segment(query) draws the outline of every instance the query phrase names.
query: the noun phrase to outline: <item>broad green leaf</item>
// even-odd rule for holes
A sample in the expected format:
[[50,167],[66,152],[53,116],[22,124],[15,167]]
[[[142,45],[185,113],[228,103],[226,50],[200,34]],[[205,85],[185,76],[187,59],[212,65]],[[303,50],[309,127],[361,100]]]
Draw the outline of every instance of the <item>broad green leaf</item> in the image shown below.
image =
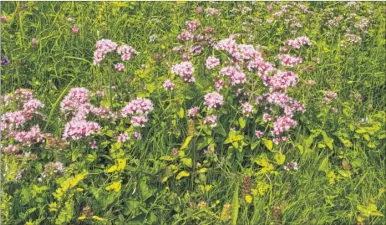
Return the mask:
[[241,129],[243,129],[246,125],[246,120],[242,117],[240,117],[239,120],[239,124]]
[[190,174],[186,171],[182,171],[179,173],[178,174],[176,178],[178,180],[179,180],[184,177],[188,177]]
[[188,167],[191,168],[192,168],[192,159],[190,158],[186,158],[182,159],[183,164]]
[[264,144],[267,148],[267,149],[271,151],[273,147],[273,141],[272,140],[264,139]]
[[280,153],[275,153],[274,158],[276,162],[280,165],[281,165],[285,162],[286,156],[284,154]]
[[185,117],[184,116],[184,109],[181,107],[178,112],[178,116],[181,118]]
[[187,148],[192,138],[192,136],[188,136],[185,140],[180,149],[181,150],[183,150]]

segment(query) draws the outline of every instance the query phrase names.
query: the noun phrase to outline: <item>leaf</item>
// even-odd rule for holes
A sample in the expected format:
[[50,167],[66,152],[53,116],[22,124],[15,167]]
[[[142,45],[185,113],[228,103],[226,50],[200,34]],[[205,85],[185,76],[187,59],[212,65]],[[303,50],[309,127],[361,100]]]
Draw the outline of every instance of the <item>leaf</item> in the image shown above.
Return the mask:
[[273,141],[272,140],[264,139],[264,144],[267,148],[267,149],[271,151],[273,147]]
[[246,120],[242,117],[240,117],[239,120],[239,124],[241,129],[243,129],[246,125]]
[[110,185],[105,188],[105,190],[110,191],[110,190],[112,191],[119,192],[121,188],[121,181],[116,181],[118,182],[114,182]]
[[284,154],[280,153],[275,153],[274,158],[276,162],[280,165],[281,165],[285,162],[286,156]]
[[178,113],[178,116],[181,118],[185,117],[184,116],[184,109],[181,107]]
[[182,171],[177,175],[176,179],[179,180],[184,177],[188,177],[190,174],[186,171]]
[[326,173],[326,175],[329,171],[329,160],[327,155],[321,162],[319,166],[318,171],[322,171]]
[[190,158],[186,158],[182,159],[183,164],[188,167],[191,168],[192,168],[192,159]]
[[169,161],[175,160],[173,159],[175,158],[169,155],[167,155],[166,156],[162,156],[158,159],[162,160]]
[[238,214],[239,210],[239,186],[240,185],[236,184],[236,188],[233,196],[232,209],[233,209],[232,218],[232,225],[237,225]]
[[123,170],[125,168],[126,164],[126,159],[118,159],[117,162],[117,170]]
[[183,150],[187,148],[192,138],[192,136],[188,136],[185,140],[180,149],[181,150]]

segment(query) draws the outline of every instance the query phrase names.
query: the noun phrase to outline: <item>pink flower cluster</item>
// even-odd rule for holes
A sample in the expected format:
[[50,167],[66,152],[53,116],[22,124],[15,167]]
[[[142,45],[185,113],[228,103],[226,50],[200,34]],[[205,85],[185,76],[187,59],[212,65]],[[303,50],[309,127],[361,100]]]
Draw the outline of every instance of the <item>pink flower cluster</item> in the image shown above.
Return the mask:
[[[137,55],[137,51],[132,47],[128,45],[122,45],[118,47],[118,44],[110,40],[104,39],[103,39],[96,42],[96,50],[94,51],[94,55],[93,64],[95,65],[99,65],[101,61],[105,58],[108,53],[116,51],[121,57],[122,61],[129,61],[135,53]],[[124,68],[123,64],[117,64],[114,68],[118,70],[123,72]]]
[[277,58],[278,59],[281,61],[281,65],[291,67],[293,67],[299,64],[303,61],[301,57],[296,57],[286,54],[280,54],[282,55],[278,55]]
[[121,110],[121,114],[123,117],[127,117],[128,115],[132,115],[131,122],[132,123],[134,127],[144,127],[146,124],[148,120],[147,115],[149,113],[153,110],[153,106],[152,102],[148,99],[140,98],[138,98],[133,100]]
[[273,125],[273,127],[272,134],[276,136],[280,135],[285,132],[294,127],[297,125],[297,122],[290,117],[288,116],[281,116],[276,119]]
[[251,115],[253,110],[253,106],[249,103],[248,102],[244,102],[243,104],[242,102],[242,112],[245,116],[249,116]]
[[185,82],[190,83],[194,83],[195,81],[195,79],[193,75],[194,71],[194,68],[191,62],[181,62],[181,63],[173,65],[172,68],[172,73],[176,74],[180,76],[184,79]]
[[210,116],[206,116],[204,119],[204,123],[205,125],[209,125],[211,127],[216,127],[217,125],[217,116],[215,115],[208,115]]
[[175,88],[175,84],[173,83],[171,82],[173,81],[167,80],[166,80],[163,85],[164,89],[167,90],[173,90]]
[[117,52],[120,56],[121,54],[121,59],[124,61],[129,61],[135,53],[136,55],[137,53],[137,51],[132,47],[128,45],[122,45],[117,48]]
[[290,46],[297,49],[301,49],[299,48],[304,45],[311,46],[312,44],[308,37],[304,36],[300,36],[302,37],[299,37],[293,40],[288,40],[284,42],[285,45]]
[[130,114],[130,115],[141,114],[146,115],[153,110],[153,106],[152,102],[148,99],[142,98],[137,98],[129,102],[129,104],[124,107],[121,111],[122,116],[125,117]]
[[188,110],[188,116],[191,118],[195,118],[196,116],[199,112],[199,107],[195,106],[197,107],[194,107]]
[[125,68],[124,64],[120,63],[116,63],[118,64],[115,64],[114,69],[118,71],[122,71],[121,72],[125,70]]
[[192,20],[194,21],[187,21],[185,22],[185,26],[186,30],[190,31],[191,32],[195,32],[200,26],[201,25],[199,21],[198,21]]
[[246,81],[246,75],[240,69],[233,66],[229,66],[227,67],[223,67],[225,68],[221,69],[220,74],[227,76],[230,78],[230,85],[233,86],[239,85],[245,83]]
[[35,117],[33,116],[38,116],[38,119],[42,119],[42,115],[37,111],[45,106],[38,100],[33,98],[32,91],[24,89],[17,89],[13,94],[9,94],[1,98],[5,100],[4,107],[11,106],[18,108],[22,108],[21,110],[8,112],[4,113],[1,118],[0,125],[0,131],[3,132],[3,137],[5,137],[5,140],[10,140],[11,143],[19,143],[10,145],[4,148],[4,153],[14,153],[19,151],[21,146],[29,146],[36,143],[43,142],[47,138],[51,137],[52,135],[48,133],[41,132],[39,125],[32,125],[29,129],[28,126],[29,122]]
[[264,77],[266,78],[264,83],[270,87],[270,91],[272,92],[273,91],[281,90],[285,92],[286,91],[288,87],[293,87],[297,84],[299,80],[295,73],[291,71],[283,71],[277,70],[275,75],[271,77]]
[[106,54],[111,52],[115,51],[118,46],[116,43],[110,40],[103,39],[96,42],[96,49],[94,52],[94,62],[93,60],[94,65],[99,65],[100,62],[105,58]]
[[203,103],[207,106],[208,110],[212,109],[213,108],[218,108],[218,107],[223,105],[223,96],[217,92],[212,92],[207,94],[206,94],[204,98],[205,98],[205,103]]
[[220,60],[218,58],[210,56],[210,57],[207,58],[206,63],[206,68],[209,69],[209,70],[214,68],[220,65]]
[[73,120],[67,123],[66,123],[63,134],[63,138],[67,139],[70,138],[74,140],[78,140],[84,137],[87,137],[99,132],[101,128],[98,123],[94,122],[90,122],[85,120]]

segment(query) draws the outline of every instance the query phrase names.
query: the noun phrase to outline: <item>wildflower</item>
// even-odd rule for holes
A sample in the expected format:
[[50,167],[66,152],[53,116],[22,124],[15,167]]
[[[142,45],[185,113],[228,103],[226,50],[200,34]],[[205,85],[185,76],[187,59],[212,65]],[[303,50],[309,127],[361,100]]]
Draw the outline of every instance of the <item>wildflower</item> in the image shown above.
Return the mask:
[[334,113],[335,113],[339,110],[338,109],[334,107],[330,109],[332,110],[331,111]]
[[63,112],[75,110],[79,108],[79,106],[84,105],[87,101],[88,103],[88,90],[84,88],[72,88],[69,93],[60,104],[61,108],[62,113]]
[[219,10],[214,8],[206,8],[205,11],[206,15],[209,16],[218,16],[219,14]]
[[128,140],[128,136],[127,133],[122,133],[120,134],[119,134],[118,138],[118,142],[123,143],[127,141]]
[[220,74],[224,75],[229,77],[231,81],[231,86],[236,86],[234,85],[242,84],[246,82],[246,75],[241,71],[237,68],[232,66],[227,66],[229,67],[223,67],[225,68],[221,69]]
[[258,130],[256,130],[255,133],[255,135],[259,138],[263,137],[264,133],[262,131]]
[[300,37],[299,37],[293,40],[288,40],[284,42],[285,45],[290,46],[297,49],[301,49],[299,48],[304,45],[311,46],[312,44],[309,39],[308,37],[304,36]]
[[212,92],[207,94],[206,94],[204,98],[205,98],[205,103],[203,104],[207,105],[208,109],[209,110],[213,108],[216,108],[222,105],[223,105],[223,96],[217,92]]
[[63,134],[63,138],[68,139],[66,138],[70,138],[74,140],[78,140],[83,137],[87,137],[91,135],[99,132],[101,128],[98,123],[94,122],[89,122],[85,120],[77,120],[79,121],[74,120],[76,121],[71,121],[67,123],[66,123]]
[[185,26],[186,30],[190,31],[191,32],[195,32],[200,25],[201,25],[199,21],[194,21],[195,20],[191,21],[187,21],[185,22]]
[[8,66],[10,62],[10,61],[7,56],[3,56],[1,60],[1,65]]
[[79,28],[77,27],[72,27],[72,31],[74,34],[78,34],[79,32]]
[[211,115],[204,118],[204,124],[209,125],[211,127],[216,127],[217,125],[217,116],[215,115]]
[[4,153],[6,154],[19,152],[20,150],[18,146],[16,145],[10,145],[4,148]]
[[202,7],[197,7],[196,10],[196,11],[199,15],[202,11]]
[[297,122],[290,117],[288,116],[283,116],[276,118],[276,119],[273,125],[272,135],[279,135],[297,125]]
[[178,35],[177,36],[177,40],[183,42],[189,41],[193,39],[194,37],[194,36],[190,31],[186,30],[183,31],[183,32]]
[[273,8],[272,4],[269,4],[267,7],[268,10],[271,11],[273,10]]
[[132,115],[137,114],[141,114],[146,115],[153,110],[153,105],[151,101],[151,100],[143,98],[137,98],[129,102],[129,104],[124,107],[121,111],[121,115],[125,117],[129,114]]
[[191,54],[196,55],[198,55],[202,53],[202,47],[199,45],[195,45],[197,46],[192,46],[189,50]]
[[331,102],[337,98],[337,93],[336,93],[332,91],[327,91],[324,96],[324,102],[327,104],[331,104]]
[[142,138],[142,137],[141,133],[137,132],[133,132],[133,136],[138,140],[141,140]]
[[246,116],[250,116],[252,112],[253,108],[253,107],[250,103],[246,102],[242,104],[242,113]]
[[175,86],[176,85],[169,80],[166,80],[163,85],[164,89],[167,90],[173,90]]
[[221,80],[222,79],[217,79],[215,82],[215,88],[218,93],[221,89],[223,89],[225,85],[225,81]]
[[32,46],[35,47],[38,45],[39,41],[35,38],[34,37],[31,41]]
[[138,116],[133,116],[131,119],[131,123],[132,123],[134,127],[145,127],[146,124],[148,120],[146,116],[140,115]]
[[124,71],[125,69],[125,68],[124,64],[120,63],[118,63],[114,66],[115,70],[120,71]]
[[197,107],[194,107],[188,110],[188,116],[192,118],[195,118],[199,111],[199,107],[195,106]]
[[172,73],[176,74],[180,76],[184,79],[184,81],[189,83],[193,83],[195,82],[195,78],[193,76],[194,68],[191,62],[186,62],[188,61],[173,65],[172,69]]
[[220,66],[220,60],[218,58],[210,56],[210,57],[207,58],[206,63],[206,68],[208,69],[212,69],[218,66],[219,64]]
[[287,54],[283,54],[281,55],[277,55],[279,56],[275,57],[281,61],[281,65],[292,67],[298,64],[302,63],[302,58],[298,57],[294,57]]
[[97,144],[95,140],[90,142],[89,141],[89,145],[91,149],[97,149]]
[[44,178],[49,176],[58,175],[63,175],[65,171],[63,164],[60,162],[52,162],[45,164],[43,174],[42,172],[42,177]]
[[263,119],[266,123],[267,122],[272,120],[271,115],[270,115],[266,113],[264,113],[263,115]]
[[67,22],[72,23],[75,21],[73,18],[69,17],[65,20],[67,20]]
[[129,61],[135,53],[136,55],[137,53],[137,52],[132,46],[126,45],[122,45],[117,48],[117,52],[120,56],[121,54],[121,59],[124,61]]

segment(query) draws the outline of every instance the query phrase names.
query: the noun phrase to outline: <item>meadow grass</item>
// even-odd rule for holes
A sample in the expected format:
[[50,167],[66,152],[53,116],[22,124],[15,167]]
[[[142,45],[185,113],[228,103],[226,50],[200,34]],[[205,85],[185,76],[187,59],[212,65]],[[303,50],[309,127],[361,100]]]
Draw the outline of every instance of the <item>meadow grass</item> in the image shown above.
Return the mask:
[[[107,105],[115,112],[137,96],[150,98],[155,106],[149,124],[141,131],[143,139],[126,146],[115,144],[117,134],[129,128],[123,124],[113,121],[104,122],[96,151],[90,148],[87,140],[80,143],[74,142],[61,151],[48,151],[38,146],[27,150],[38,154],[39,159],[21,163],[26,169],[22,179],[15,181],[15,175],[9,172],[20,169],[16,160],[2,153],[2,173],[10,174],[2,176],[2,220],[4,224],[262,224],[386,224],[386,180],[385,107],[386,103],[385,26],[386,3],[382,2],[359,2],[351,5],[346,2],[303,2],[312,13],[307,13],[298,8],[286,12],[280,17],[271,16],[284,6],[298,3],[242,2],[1,2],[1,12],[9,21],[1,24],[1,55],[9,57],[10,63],[1,67],[1,91],[3,95],[21,88],[32,89],[35,97],[45,104],[42,114],[46,115],[44,121],[39,122],[41,129],[60,138],[67,120],[60,111],[60,103],[72,87],[85,87],[94,91],[105,91],[107,97],[98,103]],[[171,66],[182,61],[171,49],[179,45],[176,38],[189,20],[199,20],[202,27],[214,27],[216,42],[237,33],[239,43],[260,45],[266,59],[274,63],[283,41],[306,35],[312,41],[312,47],[298,51],[304,62],[295,70],[300,80],[298,88],[288,91],[306,106],[306,112],[298,117],[298,126],[291,131],[288,143],[270,148],[265,141],[255,141],[256,118],[245,118],[246,124],[241,130],[246,145],[240,150],[225,141],[233,127],[241,127],[241,113],[223,112],[219,126],[210,130],[196,126],[194,135],[189,135],[187,109],[203,103],[203,96],[211,90],[212,82],[202,60],[213,55],[225,58],[213,50],[205,49],[201,55],[191,60],[195,66],[196,86],[189,87],[171,73]],[[132,45],[139,53],[128,62],[124,72],[113,71],[110,66],[93,66],[93,54],[96,42],[102,38]],[[62,161],[66,168],[65,175],[38,182],[45,164],[53,161]],[[85,171],[89,174],[74,184],[81,189],[66,192],[61,199],[54,195],[70,178]],[[285,162],[297,162],[299,170],[286,172],[277,158],[279,153],[285,155]],[[124,170],[112,173],[104,172],[121,158],[127,158]],[[337,99],[330,105],[323,103],[324,93],[329,90],[337,93]],[[221,15],[211,16],[196,12],[197,7],[218,9]],[[176,90],[168,93],[162,86],[163,82],[172,77],[176,82]],[[370,22],[365,30],[356,29],[354,24],[366,17]],[[122,183],[119,191],[109,191],[105,188],[119,179]],[[350,43],[345,35],[350,32],[362,38],[359,43]],[[176,175],[183,171],[188,172],[189,176],[176,180]],[[341,16],[342,21],[333,26],[328,21]],[[179,156],[170,156],[174,147],[180,148]],[[214,152],[202,153],[214,142]],[[76,35],[70,29],[75,26],[80,29]],[[305,85],[308,80],[316,81],[314,86]],[[258,160],[265,156],[269,158],[266,164]],[[6,138],[2,137],[2,145],[10,144]],[[258,172],[272,165],[272,169],[267,172]],[[35,37],[39,43],[35,46],[30,42]],[[302,27],[290,27],[298,22]],[[91,213],[85,209],[86,205],[91,207]],[[185,149],[181,149],[185,141],[188,145]],[[352,97],[359,93],[360,100]],[[273,11],[266,9],[271,3]]]

